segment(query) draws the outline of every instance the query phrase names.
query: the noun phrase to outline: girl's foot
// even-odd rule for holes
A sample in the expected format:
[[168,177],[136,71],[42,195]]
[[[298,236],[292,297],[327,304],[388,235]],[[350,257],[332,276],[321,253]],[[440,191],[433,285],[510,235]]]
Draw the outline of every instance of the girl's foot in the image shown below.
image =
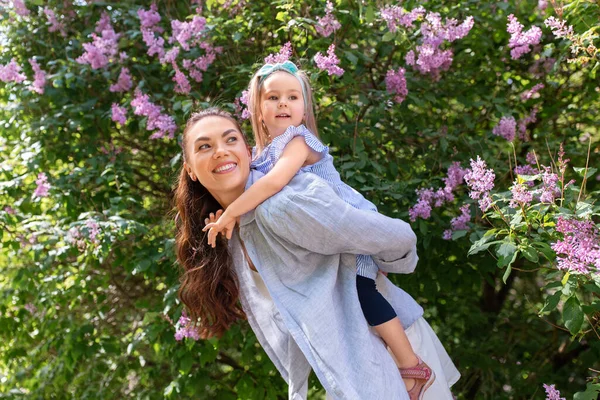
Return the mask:
[[[399,368],[401,375],[409,394],[410,400],[421,400],[423,397],[425,392],[433,383],[435,379],[435,374],[431,368],[423,361],[419,357],[419,362],[415,367]],[[414,382],[412,385],[410,381]]]

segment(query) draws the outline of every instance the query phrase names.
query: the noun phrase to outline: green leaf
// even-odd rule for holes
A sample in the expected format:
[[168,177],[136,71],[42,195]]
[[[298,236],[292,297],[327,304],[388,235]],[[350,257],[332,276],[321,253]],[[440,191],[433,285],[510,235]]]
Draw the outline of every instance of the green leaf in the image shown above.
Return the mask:
[[543,308],[539,311],[539,314],[552,311],[556,308],[561,298],[561,293],[562,292],[558,291],[553,294],[547,297],[544,304]]
[[368,6],[366,10],[365,17],[365,21],[366,23],[370,23],[374,21],[375,17],[375,10],[373,6]]
[[596,400],[599,398],[600,390],[600,384],[598,383],[588,383],[585,392],[576,392],[573,398],[575,400]]
[[473,243],[468,252],[469,256],[480,252],[488,249],[491,245],[499,243],[503,242],[501,240],[495,241],[491,241],[495,238],[495,234],[491,234],[487,236],[486,237],[487,233],[482,238]]
[[527,260],[528,260],[534,263],[538,263],[539,259],[539,257],[536,250],[533,247],[529,246],[521,250],[521,252]]
[[[500,247],[496,250],[496,254],[497,254],[499,258],[497,264],[497,266],[501,268],[503,267],[510,266],[515,260],[518,253],[517,248],[513,243],[504,241]],[[505,271],[504,281],[510,272],[510,271],[507,274]]]
[[509,277],[512,270],[512,268],[510,264],[512,264],[512,260],[507,267],[503,275],[502,279],[505,284],[508,278]]
[[578,300],[575,296],[571,296],[565,303],[563,310],[563,320],[565,325],[571,334],[575,334],[579,332],[582,326],[584,319],[584,314],[581,308],[580,304]]
[[586,168],[574,167],[573,170],[581,176],[584,177],[584,173],[586,179],[594,175],[597,171],[597,169],[595,168],[588,168],[586,173]]
[[395,33],[387,31],[383,36],[382,39],[383,42],[388,42],[394,39],[396,35]]

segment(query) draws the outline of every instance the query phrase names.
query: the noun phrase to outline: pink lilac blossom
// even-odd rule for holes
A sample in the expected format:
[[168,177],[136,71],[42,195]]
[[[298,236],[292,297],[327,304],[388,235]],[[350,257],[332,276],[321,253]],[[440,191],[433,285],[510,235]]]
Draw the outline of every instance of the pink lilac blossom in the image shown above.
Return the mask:
[[11,82],[20,83],[27,79],[25,75],[21,73],[22,68],[16,61],[14,58],[6,65],[0,65],[0,80],[6,83]]
[[169,138],[173,138],[176,130],[176,124],[172,117],[162,114],[162,107],[156,105],[150,102],[148,94],[144,94],[140,91],[136,91],[134,100],[130,103],[134,109],[134,114],[147,117],[146,129],[150,131],[158,130],[150,136],[150,139],[156,139],[163,138],[167,133]]
[[538,9],[541,11],[545,11],[548,6],[548,1],[546,0],[539,0],[538,3]]
[[327,56],[322,55],[320,51],[314,56],[314,60],[318,68],[323,71],[327,71],[329,76],[334,75],[339,76],[343,75],[344,71],[339,65],[340,61],[335,54],[335,44],[331,44],[327,52]]
[[291,42],[286,42],[280,49],[278,53],[273,54],[269,54],[264,60],[264,64],[271,64],[282,63],[289,60],[292,54],[292,47]]
[[10,215],[15,215],[16,213],[16,212],[13,208],[9,206],[5,206],[4,209],[5,212]]
[[175,74],[173,80],[176,84],[174,91],[181,94],[189,94],[191,90],[191,86],[189,81],[185,74],[181,72],[176,63],[172,64]]
[[409,217],[411,222],[415,222],[418,217],[420,217],[427,220],[430,216],[432,208],[431,207],[430,202],[422,199],[419,199],[416,205],[409,209]]
[[107,12],[103,12],[100,19],[97,23],[96,25],[95,32],[98,34],[102,34],[102,30],[112,29],[112,27],[109,14]]
[[533,108],[528,116],[527,116],[523,118],[518,121],[519,139],[523,141],[529,141],[529,138],[526,131],[527,131],[527,125],[536,122],[537,108]]
[[564,38],[571,39],[574,34],[573,26],[566,26],[566,21],[557,19],[553,16],[546,19],[544,23],[547,27],[551,28],[552,32],[556,38]]
[[126,116],[126,110],[124,107],[120,107],[117,103],[113,103],[111,106],[111,112],[112,116],[111,117],[113,121],[118,123],[121,125],[125,125],[127,117]]
[[567,400],[563,397],[559,397],[561,396],[560,392],[556,389],[554,384],[551,385],[543,384],[543,386],[546,392],[547,397],[546,400]]
[[50,27],[48,29],[49,32],[60,32],[61,36],[65,37],[67,36],[64,24],[63,22],[59,21],[56,15],[53,10],[47,7],[45,7],[43,11],[47,18],[49,23],[50,23]]
[[194,325],[191,320],[187,315],[185,311],[184,311],[181,316],[177,324],[177,330],[176,328],[175,338],[178,342],[185,338],[191,338],[195,340],[199,340],[200,336],[198,330]]
[[103,20],[101,19],[96,25],[101,25],[106,29],[103,29],[100,36],[95,33],[91,33],[92,39],[92,43],[84,43],[83,46],[85,50],[83,55],[76,59],[77,62],[81,64],[89,64],[94,69],[98,69],[107,66],[111,60],[117,56],[118,50],[118,41],[121,35],[116,33],[110,23],[110,21]]
[[479,199],[479,203],[481,210],[485,212],[490,206],[492,202],[489,192],[494,188],[494,184],[495,174],[492,169],[488,169],[485,161],[478,156],[476,161],[471,158],[470,163],[471,167],[464,176],[464,179],[470,191],[470,197],[473,199]]
[[13,4],[14,10],[16,14],[23,17],[27,16],[31,13],[30,12],[27,8],[23,0],[13,0]]
[[119,61],[122,62],[123,62],[129,58],[126,52],[120,52],[119,55]]
[[[172,35],[169,39],[169,43],[173,43],[178,42],[184,50],[189,51],[190,49],[190,45],[194,45],[199,42],[203,34],[203,32],[206,26],[206,18],[197,15],[196,14],[190,22],[183,22],[176,20],[171,20]],[[192,43],[188,43],[191,39]]]
[[459,230],[469,230],[468,224],[471,220],[470,205],[465,203],[460,209],[461,215],[454,217],[451,221],[451,228],[444,231],[443,235],[443,239],[448,240],[452,239],[452,232]]
[[46,84],[46,72],[42,70],[37,61],[32,57],[29,61],[32,68],[34,72],[34,80],[32,84],[29,88],[33,91],[39,94],[44,94],[44,88]]
[[537,159],[536,155],[534,151],[530,151],[532,152],[528,152],[526,156],[526,161],[530,164],[534,165],[537,164]]
[[430,44],[424,44],[416,47],[416,52],[419,56],[415,61],[415,56],[412,50],[407,54],[406,59],[407,64],[412,66],[419,72],[424,75],[428,74],[436,81],[441,78],[441,72],[449,69],[453,61],[453,52],[451,49],[443,50],[437,46]]
[[172,47],[170,50],[165,53],[163,57],[160,58],[160,63],[163,64],[169,64],[175,62],[180,52],[180,48],[178,47]]
[[142,29],[142,38],[144,42],[148,47],[147,53],[149,56],[158,55],[159,59],[164,57],[165,53],[164,46],[164,40],[161,36],[156,36],[152,30],[146,29]]
[[43,197],[47,197],[49,193],[49,190],[51,187],[48,181],[47,177],[45,173],[41,172],[42,173],[39,173],[36,181],[35,182],[37,186],[33,194],[33,197],[41,198]]
[[542,183],[540,197],[540,202],[548,204],[553,204],[556,198],[560,197],[561,192],[557,185],[559,180],[558,174],[552,173],[551,168],[543,166],[545,172],[542,172]]
[[464,182],[464,177],[468,171],[460,166],[460,162],[453,162],[451,166],[448,168],[447,177],[443,179],[447,188],[451,191],[453,191],[460,185]]
[[226,0],[222,7],[224,9],[228,10],[230,15],[235,15],[237,14],[246,6],[247,2],[246,0],[238,0],[236,4],[232,5],[234,1],[235,0]]
[[100,229],[98,224],[95,220],[91,219],[86,221],[86,226],[88,229],[88,237],[92,243],[97,244],[99,241],[97,237],[97,236],[100,232]]
[[511,57],[514,59],[518,59],[523,55],[529,53],[531,50],[531,46],[539,45],[542,34],[541,28],[534,26],[525,32],[523,32],[524,26],[518,22],[517,18],[512,14],[508,16],[507,32],[511,34],[511,38],[509,40],[509,47],[511,50]]
[[399,68],[397,72],[392,69],[388,71],[385,79],[386,89],[390,94],[394,95],[394,101],[398,103],[402,103],[405,99],[408,93],[406,80],[405,77],[405,68]]
[[446,19],[445,23],[442,23],[441,18],[439,13],[431,12],[426,15],[425,20],[421,26],[421,33],[423,36],[423,43],[430,44],[437,47],[442,44],[444,40],[451,42],[465,37],[471,30],[474,24],[474,18],[471,16],[467,17],[460,25],[457,20],[453,18]]
[[156,25],[161,21],[161,17],[157,10],[157,6],[153,2],[149,10],[145,10],[142,8],[139,9],[137,13],[140,21],[141,30],[148,30],[162,32],[162,29]]
[[509,141],[513,141],[515,137],[516,133],[516,122],[513,116],[508,117],[502,117],[498,124],[494,127],[492,133],[495,135],[500,136]]
[[560,216],[556,225],[556,231],[563,234],[563,240],[559,240],[551,245],[552,249],[557,253],[557,268],[561,270],[566,270],[577,273],[586,274],[592,272],[594,267],[596,273],[600,270],[600,238],[598,230],[593,221],[572,219],[566,219]]
[[110,86],[109,89],[110,92],[124,92],[129,91],[132,87],[132,79],[129,70],[130,69],[123,67],[120,72],[117,83]]
[[422,6],[416,8],[408,12],[399,6],[387,6],[380,9],[381,18],[386,22],[390,32],[397,32],[398,26],[402,26],[408,29],[410,29],[414,27],[413,23],[421,16],[425,15],[426,11]]
[[[243,119],[249,119],[250,117],[250,113],[247,107],[248,107],[248,98],[249,92],[248,90],[244,90],[239,98],[236,98],[234,102],[236,106],[236,110],[239,116]],[[241,105],[243,104],[244,106]]]
[[534,85],[531,89],[522,93],[520,97],[522,102],[530,99],[538,92],[546,86],[542,83],[541,83]]
[[321,35],[325,37],[329,36],[342,26],[332,13],[333,13],[334,8],[331,2],[327,0],[325,12],[326,12],[325,17],[317,17],[317,24],[315,27],[316,31]]
[[512,198],[509,204],[509,206],[513,208],[517,208],[521,206],[527,206],[533,199],[533,193],[527,190],[527,185],[515,181],[513,187],[511,188]]

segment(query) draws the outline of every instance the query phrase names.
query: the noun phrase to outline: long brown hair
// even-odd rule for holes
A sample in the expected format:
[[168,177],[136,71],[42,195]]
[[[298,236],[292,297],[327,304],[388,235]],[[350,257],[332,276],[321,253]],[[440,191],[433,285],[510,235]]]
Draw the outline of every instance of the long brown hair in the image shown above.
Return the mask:
[[[268,143],[268,133],[266,127],[262,121],[261,108],[261,99],[263,83],[268,79],[268,77],[261,81],[262,76],[258,76],[258,71],[252,78],[249,84],[248,93],[248,108],[250,115],[250,119],[256,145],[257,155],[261,152]],[[304,88],[305,104],[305,119],[304,124],[315,136],[319,137],[316,120],[314,112],[313,97],[309,79],[306,73],[299,69],[294,75],[301,80]]]
[[[222,208],[218,202],[200,182],[192,180],[183,165],[174,189],[174,200],[176,211],[176,246],[177,260],[182,268],[181,285],[178,294],[192,321],[196,322],[201,338],[208,338],[222,335],[232,324],[245,315],[239,303],[239,286],[226,240],[221,237],[217,238],[217,246],[213,248],[207,244],[207,233],[201,231],[205,225],[204,220],[217,211]],[[232,121],[242,133],[239,123],[230,114],[218,108],[210,108],[193,114],[188,120],[183,133],[183,161],[187,162],[186,147],[189,132],[194,125],[203,118],[213,116],[221,117]]]

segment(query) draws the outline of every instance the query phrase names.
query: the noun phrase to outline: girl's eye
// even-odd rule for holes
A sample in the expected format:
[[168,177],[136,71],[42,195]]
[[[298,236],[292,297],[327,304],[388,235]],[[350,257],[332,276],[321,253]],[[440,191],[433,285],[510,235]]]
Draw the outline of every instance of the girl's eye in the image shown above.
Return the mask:
[[297,100],[299,98],[297,96],[293,95],[289,97],[291,98],[289,99],[293,100]]
[[273,95],[271,96],[269,96],[268,99],[271,100],[277,100],[277,96]]

